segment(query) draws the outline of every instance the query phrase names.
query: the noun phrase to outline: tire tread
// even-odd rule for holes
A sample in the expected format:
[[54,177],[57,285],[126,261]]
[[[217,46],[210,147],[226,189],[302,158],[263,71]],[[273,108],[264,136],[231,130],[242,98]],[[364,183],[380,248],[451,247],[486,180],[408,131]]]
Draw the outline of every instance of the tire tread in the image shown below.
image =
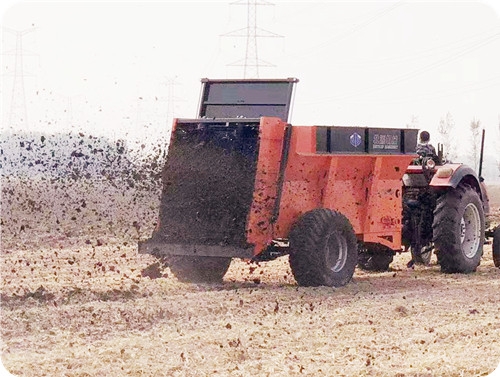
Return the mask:
[[[289,257],[291,269],[298,284],[302,286],[341,286],[346,284],[351,280],[357,261],[357,241],[352,227],[348,219],[343,215],[338,212],[323,208],[319,208],[308,212],[303,215],[294,226],[290,233],[290,255]],[[334,228],[339,231],[346,239],[348,246],[348,254],[345,269],[338,273],[333,273],[325,267],[325,255],[320,251],[325,240],[326,234]]]
[[481,201],[477,192],[470,185],[462,184],[455,189],[451,189],[444,194],[438,197],[436,207],[434,212],[433,233],[433,240],[437,253],[438,262],[441,266],[442,271],[448,273],[467,273],[474,272],[479,264],[482,253],[482,242],[480,242],[479,249],[475,257],[470,260],[463,255],[460,237],[458,233],[461,219],[461,208],[466,206],[462,201],[474,202],[480,213],[482,238],[484,242],[484,215]]

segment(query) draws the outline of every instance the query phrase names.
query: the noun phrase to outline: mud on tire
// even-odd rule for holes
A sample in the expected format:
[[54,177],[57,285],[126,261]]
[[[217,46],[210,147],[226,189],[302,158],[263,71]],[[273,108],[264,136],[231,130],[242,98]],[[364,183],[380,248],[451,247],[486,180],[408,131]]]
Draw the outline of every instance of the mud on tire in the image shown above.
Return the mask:
[[352,278],[358,260],[356,236],[349,221],[343,214],[327,209],[316,209],[304,214],[293,227],[290,233],[290,253],[289,257],[291,269],[298,284],[302,286],[342,286],[347,284]]
[[474,272],[479,264],[482,256],[485,233],[484,215],[483,206],[478,193],[471,187],[467,185],[460,185],[455,189],[451,189],[437,199],[437,204],[434,213],[433,229],[434,245],[437,251],[438,261],[443,272],[450,273],[467,273]]
[[170,256],[166,258],[166,263],[170,268],[171,271],[178,280],[182,282],[193,283],[217,283],[221,282],[231,263],[231,258],[219,257],[203,257],[181,256]]

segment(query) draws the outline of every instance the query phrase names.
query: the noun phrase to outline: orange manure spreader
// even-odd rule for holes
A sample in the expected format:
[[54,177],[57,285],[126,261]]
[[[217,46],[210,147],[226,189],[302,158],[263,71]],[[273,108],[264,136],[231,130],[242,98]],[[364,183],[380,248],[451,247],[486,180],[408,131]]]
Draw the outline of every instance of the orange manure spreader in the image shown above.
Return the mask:
[[178,280],[190,282],[216,282],[222,280],[233,258],[268,261],[288,254],[295,280],[302,286],[342,286],[350,281],[362,253],[371,257],[372,263],[388,266],[395,252],[402,251],[402,214],[403,176],[415,155],[417,130],[409,129],[322,126],[296,126],[288,123],[291,99],[296,79],[279,80],[203,80],[199,112],[196,119],[175,119],[163,176],[163,186],[158,225],[151,238],[139,244],[139,252],[155,255],[167,264]]

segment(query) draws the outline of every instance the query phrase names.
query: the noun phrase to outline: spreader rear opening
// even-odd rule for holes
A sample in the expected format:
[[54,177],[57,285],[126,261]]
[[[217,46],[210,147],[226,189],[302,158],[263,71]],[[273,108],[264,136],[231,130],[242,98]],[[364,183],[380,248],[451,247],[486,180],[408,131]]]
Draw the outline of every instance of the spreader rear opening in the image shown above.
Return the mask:
[[160,226],[150,245],[155,244],[156,253],[178,255],[219,256],[223,253],[237,255],[247,255],[246,250],[249,246],[246,241],[245,227],[252,200],[258,151],[259,127],[259,120],[234,118],[211,120],[178,120],[172,139],[166,164],[163,173],[163,188],[160,209]]

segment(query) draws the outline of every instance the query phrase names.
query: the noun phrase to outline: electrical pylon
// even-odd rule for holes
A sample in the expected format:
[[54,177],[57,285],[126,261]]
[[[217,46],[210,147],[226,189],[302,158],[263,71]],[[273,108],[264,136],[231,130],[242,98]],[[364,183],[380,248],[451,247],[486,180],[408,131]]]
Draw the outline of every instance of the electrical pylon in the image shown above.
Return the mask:
[[259,58],[257,43],[258,38],[266,37],[277,38],[282,38],[283,36],[261,28],[257,27],[257,6],[264,6],[275,5],[265,0],[240,0],[230,4],[232,5],[247,5],[247,26],[243,28],[226,33],[220,36],[227,37],[241,37],[246,38],[246,49],[244,58],[232,63],[228,64],[230,66],[243,66],[244,70],[243,74],[245,78],[259,78],[259,67],[274,67],[274,65]]
[[3,52],[2,55],[14,55],[14,71],[11,75],[13,76],[13,82],[12,89],[10,110],[8,124],[9,127],[19,129],[19,128],[26,129],[28,128],[28,119],[24,81],[24,77],[27,76],[24,71],[24,56],[28,54],[23,50],[23,37],[27,34],[37,30],[34,28],[27,29],[22,31],[18,31],[3,27],[3,30],[15,35],[16,41],[14,50]]
[[167,129],[171,126],[172,121],[175,116],[175,103],[183,101],[183,99],[175,96],[175,86],[179,85],[179,82],[176,81],[176,78],[167,78],[161,83],[167,87],[167,98],[166,96],[167,104]]

